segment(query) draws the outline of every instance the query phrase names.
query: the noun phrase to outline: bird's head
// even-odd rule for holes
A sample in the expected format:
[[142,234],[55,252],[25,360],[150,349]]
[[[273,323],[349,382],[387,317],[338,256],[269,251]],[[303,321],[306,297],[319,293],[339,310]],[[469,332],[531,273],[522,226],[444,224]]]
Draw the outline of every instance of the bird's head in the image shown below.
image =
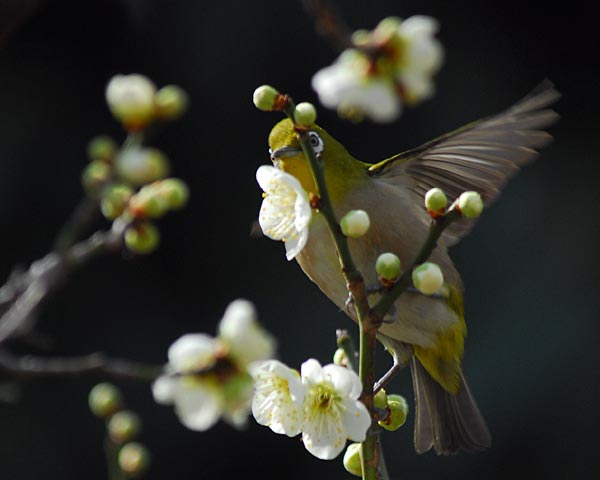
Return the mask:
[[[365,164],[351,156],[343,145],[330,135],[321,127],[314,125],[308,132],[311,144],[318,158],[325,165],[325,176],[330,196],[334,202],[337,198],[342,198],[354,182],[366,176]],[[303,152],[291,119],[285,119],[276,124],[269,135],[269,150],[271,159],[275,166],[296,177],[307,192],[317,192],[308,161]]]

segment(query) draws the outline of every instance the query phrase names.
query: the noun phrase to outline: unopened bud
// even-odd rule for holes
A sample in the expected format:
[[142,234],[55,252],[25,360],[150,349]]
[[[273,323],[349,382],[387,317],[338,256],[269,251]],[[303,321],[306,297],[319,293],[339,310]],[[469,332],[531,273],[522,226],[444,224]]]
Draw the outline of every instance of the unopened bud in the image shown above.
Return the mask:
[[147,77],[137,74],[129,75],[116,75],[109,82],[106,89],[106,99],[109,107],[114,116],[123,123],[127,129],[135,129],[143,127],[153,119],[154,113],[154,99],[156,91],[156,87]]
[[160,239],[160,234],[157,228],[152,224],[148,222],[142,222],[129,227],[125,232],[125,243],[128,249],[134,253],[141,254],[148,254],[155,250],[158,247]]
[[274,88],[268,85],[262,85],[255,90],[253,96],[253,101],[255,106],[259,109],[265,111],[272,111],[275,107],[277,97],[281,94]]
[[86,191],[91,194],[97,193],[100,188],[110,179],[112,172],[110,165],[100,160],[95,160],[88,164],[82,172],[82,183]]
[[302,103],[297,104],[293,114],[294,122],[302,126],[306,127],[310,127],[315,123],[317,115],[314,105],[308,102],[302,102]]
[[468,218],[477,218],[481,213],[483,209],[483,202],[481,197],[479,193],[472,191],[462,192],[457,201],[457,205],[462,215]]
[[91,161],[98,160],[108,162],[112,161],[118,149],[116,144],[113,139],[107,136],[102,135],[94,138],[88,143],[87,152]]
[[178,210],[182,208],[187,204],[189,197],[189,189],[185,182],[176,178],[168,178],[161,181],[157,187],[158,194],[165,199],[170,209]]
[[109,187],[104,191],[100,207],[103,214],[108,220],[113,220],[121,215],[124,211],[133,193],[133,191],[128,185],[116,184]]
[[380,409],[384,409],[387,407],[388,401],[388,397],[385,390],[382,387],[374,396],[374,405],[375,407]]
[[169,85],[159,89],[154,98],[155,112],[157,117],[164,120],[173,120],[181,117],[188,107],[189,101],[187,93],[179,87],[175,85]]
[[363,210],[351,210],[340,220],[340,226],[343,234],[348,237],[355,238],[361,237],[368,231],[370,224],[369,215]]
[[129,203],[129,210],[135,217],[150,218],[161,218],[168,210],[169,206],[167,200],[158,193],[157,183],[144,186],[137,194],[135,194],[131,199]]
[[148,449],[142,444],[135,442],[130,442],[123,446],[119,451],[118,458],[119,466],[127,475],[136,477],[141,475],[149,468],[151,460],[151,455]]
[[348,365],[348,359],[346,353],[344,349],[340,347],[335,352],[333,358],[333,363],[340,366],[347,367]]
[[132,148],[122,151],[116,160],[116,167],[118,175],[125,181],[137,186],[152,182],[166,176],[169,171],[169,162],[166,156],[160,150],[153,148]]
[[432,188],[426,193],[425,198],[425,206],[430,215],[435,218],[435,217],[443,214],[448,202],[447,198],[444,192],[439,188]]
[[408,413],[408,405],[404,397],[394,394],[390,394],[388,397],[387,407],[389,411],[387,418],[378,422],[380,426],[389,431],[394,431],[401,427],[405,423]]
[[139,434],[141,427],[141,422],[139,416],[135,413],[127,410],[123,410],[114,414],[109,420],[107,428],[110,437],[113,442],[120,445],[131,441]]
[[426,262],[414,269],[412,276],[414,286],[421,292],[427,295],[430,295],[436,292],[443,286],[444,280],[442,272],[438,265],[430,262]]
[[398,278],[401,272],[401,263],[399,257],[392,253],[388,252],[382,254],[377,258],[375,266],[376,271],[381,282],[385,284],[392,283]]
[[106,382],[98,384],[91,389],[88,398],[88,404],[91,411],[97,416],[101,418],[107,418],[119,411],[122,407],[122,397],[120,391],[112,384]]
[[343,464],[345,469],[350,473],[355,476],[362,477],[361,449],[361,443],[351,443],[347,448],[343,458]]

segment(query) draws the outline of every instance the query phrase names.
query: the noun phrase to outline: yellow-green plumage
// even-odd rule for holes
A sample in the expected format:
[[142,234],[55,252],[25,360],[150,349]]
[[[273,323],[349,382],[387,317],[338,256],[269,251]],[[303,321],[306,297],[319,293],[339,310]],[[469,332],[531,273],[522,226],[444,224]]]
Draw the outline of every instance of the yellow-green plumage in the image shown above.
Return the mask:
[[[432,187],[441,187],[452,200],[465,190],[477,190],[489,206],[506,181],[518,168],[536,155],[536,149],[547,142],[551,136],[541,130],[556,120],[556,113],[544,108],[558,98],[557,91],[547,85],[501,114],[474,123],[422,146],[374,165],[357,160],[336,140],[318,125],[311,129],[318,144],[318,155],[324,166],[325,177],[333,207],[339,219],[350,210],[361,209],[368,213],[371,225],[365,237],[348,239],[351,253],[368,286],[377,284],[375,262],[380,253],[391,252],[400,257],[402,265],[409,266],[426,237],[430,220],[423,206],[423,194]],[[447,252],[447,248],[455,243],[472,227],[473,221],[461,220],[449,228],[439,240],[429,260],[440,266],[446,281],[441,295],[426,296],[413,290],[406,291],[395,304],[397,314],[394,322],[382,324],[377,337],[391,353],[402,362],[411,362],[417,409],[415,425],[415,447],[419,453],[434,447],[438,453],[449,454],[458,450],[477,451],[490,446],[490,435],[465,382],[460,366],[466,332],[463,308],[462,281]],[[331,236],[323,218],[316,214],[311,224],[307,244],[296,258],[303,270],[337,306],[345,310],[348,295]],[[285,119],[273,128],[269,140],[273,161],[278,167],[295,176],[307,192],[317,193],[307,161],[302,152],[291,121]]]

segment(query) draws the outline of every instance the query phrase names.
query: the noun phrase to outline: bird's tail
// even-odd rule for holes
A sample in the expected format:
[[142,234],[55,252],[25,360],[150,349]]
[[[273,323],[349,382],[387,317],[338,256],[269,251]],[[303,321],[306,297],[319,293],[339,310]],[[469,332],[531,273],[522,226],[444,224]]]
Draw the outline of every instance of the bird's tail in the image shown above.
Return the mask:
[[416,407],[414,437],[415,450],[420,454],[429,450],[433,447],[438,454],[448,455],[456,453],[460,450],[471,453],[483,450],[491,446],[491,437],[485,422],[461,372],[460,376],[461,384],[456,394],[449,393],[429,375],[417,358],[413,357],[411,361],[411,368]]

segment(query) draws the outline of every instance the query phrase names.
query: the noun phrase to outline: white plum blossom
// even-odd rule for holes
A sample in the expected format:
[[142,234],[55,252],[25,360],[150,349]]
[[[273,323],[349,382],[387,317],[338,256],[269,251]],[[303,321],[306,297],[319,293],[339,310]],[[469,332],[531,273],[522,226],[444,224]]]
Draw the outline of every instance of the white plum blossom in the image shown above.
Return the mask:
[[233,302],[228,306],[220,323],[218,329],[219,338],[228,346],[229,354],[240,364],[245,365],[255,361],[271,358],[274,354],[276,344],[274,338],[267,332],[262,327],[257,321],[255,308],[251,302],[239,299]]
[[107,86],[105,95],[109,108],[115,117],[127,124],[134,125],[142,125],[152,118],[154,111],[154,103],[156,91],[156,87],[153,82],[143,75],[135,74],[128,75],[116,75],[112,77]]
[[434,92],[433,76],[439,69],[443,60],[443,49],[440,42],[434,36],[438,29],[438,23],[431,17],[417,15],[404,20],[392,17],[384,19],[372,32],[362,31],[356,32],[353,38],[355,48],[346,49],[333,64],[318,71],[313,77],[312,85],[319,96],[320,101],[327,107],[336,109],[342,114],[358,117],[364,115],[377,122],[389,122],[394,120],[402,113],[403,103],[414,104],[431,97]]
[[212,427],[221,418],[238,429],[244,426],[250,413],[253,394],[253,383],[248,368],[251,361],[268,359],[274,354],[275,344],[272,336],[258,325],[254,308],[250,302],[243,300],[235,300],[227,309],[219,326],[219,336],[215,338],[205,334],[188,334],[181,337],[172,344],[168,351],[168,363],[164,374],[153,383],[152,390],[155,399],[159,404],[174,405],[175,411],[181,422],[190,430],[204,431]]
[[366,407],[358,400],[362,390],[361,384],[355,372],[340,366],[332,364],[322,367],[316,359],[309,359],[301,365],[301,380],[295,371],[277,361],[258,362],[252,366],[251,373],[255,382],[255,394],[252,406],[253,414],[258,423],[268,426],[276,433],[292,436],[302,433],[302,440],[307,450],[320,459],[332,459],[338,456],[344,448],[348,439],[357,442],[364,441],[367,431],[371,424],[371,418]]
[[301,432],[303,417],[302,406],[305,394],[305,389],[301,382],[299,373],[276,360],[256,362],[250,366],[250,372],[254,380],[255,391],[252,406],[253,416],[259,424],[269,427],[273,432],[293,437]]
[[264,165],[259,167],[256,173],[256,177],[260,186],[265,193],[259,214],[259,223],[264,234],[271,239],[284,241],[286,250],[286,256],[288,260],[293,259],[304,247],[308,241],[309,224],[312,216],[312,212],[307,194],[302,187],[299,181],[293,176],[272,166]]

